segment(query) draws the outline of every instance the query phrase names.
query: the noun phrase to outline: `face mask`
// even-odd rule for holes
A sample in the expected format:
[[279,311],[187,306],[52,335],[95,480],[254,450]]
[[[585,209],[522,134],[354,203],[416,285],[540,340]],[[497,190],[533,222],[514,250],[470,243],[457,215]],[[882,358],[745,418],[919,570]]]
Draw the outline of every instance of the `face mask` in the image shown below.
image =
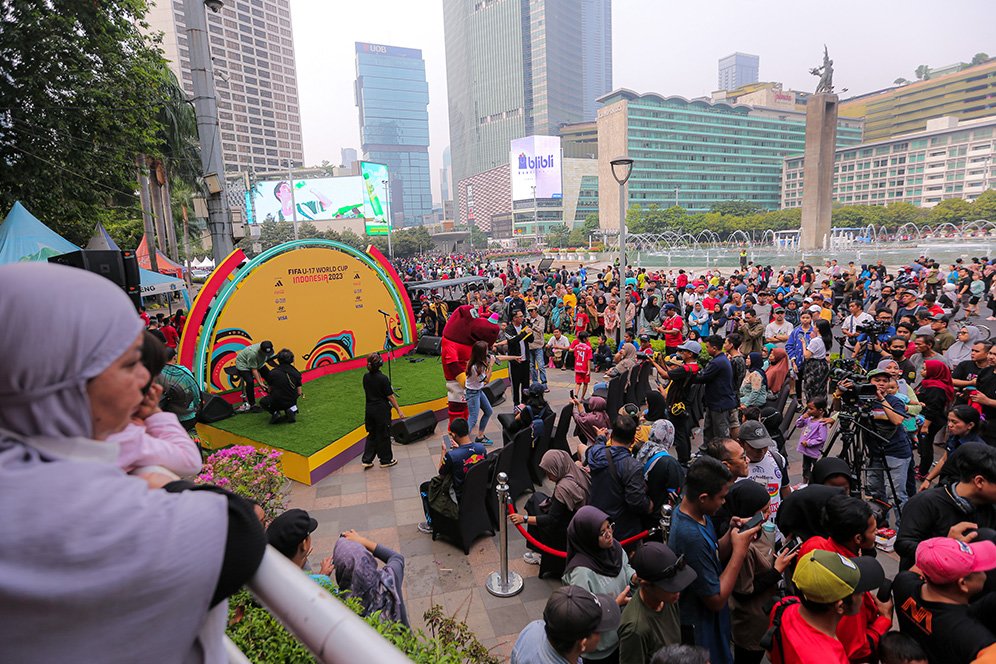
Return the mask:
[[905,350],[901,349],[892,349],[891,351],[891,355],[895,358],[899,359],[903,358],[905,354]]

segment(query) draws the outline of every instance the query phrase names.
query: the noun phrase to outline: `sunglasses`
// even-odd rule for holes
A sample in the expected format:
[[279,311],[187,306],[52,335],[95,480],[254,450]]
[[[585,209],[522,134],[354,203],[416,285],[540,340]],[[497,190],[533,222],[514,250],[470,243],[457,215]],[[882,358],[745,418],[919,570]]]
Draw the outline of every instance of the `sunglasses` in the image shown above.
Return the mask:
[[679,555],[674,564],[664,569],[659,576],[659,580],[672,578],[677,574],[685,569],[686,565],[685,554]]

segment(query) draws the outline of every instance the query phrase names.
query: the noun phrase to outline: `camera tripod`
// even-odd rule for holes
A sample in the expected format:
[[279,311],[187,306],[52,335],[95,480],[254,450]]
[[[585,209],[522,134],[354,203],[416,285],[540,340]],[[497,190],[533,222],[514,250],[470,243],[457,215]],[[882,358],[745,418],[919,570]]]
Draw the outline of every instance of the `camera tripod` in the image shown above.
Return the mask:
[[840,440],[841,444],[840,453],[836,455],[847,463],[852,472],[854,483],[852,495],[861,499],[864,494],[865,474],[871,471],[881,471],[884,475],[884,481],[889,493],[885,497],[891,497],[891,506],[896,509],[897,514],[901,516],[898,494],[883,451],[878,445],[875,452],[866,442],[865,437],[870,435],[880,443],[889,443],[887,439],[860,421],[870,415],[860,410],[845,409],[839,412],[837,429],[822,453],[821,458],[826,458]]

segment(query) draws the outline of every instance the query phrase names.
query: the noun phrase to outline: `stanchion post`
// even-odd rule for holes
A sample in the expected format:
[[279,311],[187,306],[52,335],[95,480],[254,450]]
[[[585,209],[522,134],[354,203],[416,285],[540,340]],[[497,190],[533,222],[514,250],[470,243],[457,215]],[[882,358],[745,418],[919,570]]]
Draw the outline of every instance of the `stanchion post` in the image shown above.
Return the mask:
[[499,540],[500,570],[490,574],[486,582],[486,589],[493,595],[499,597],[510,597],[519,593],[523,588],[523,579],[519,574],[508,569],[508,531],[507,527],[508,495],[509,487],[507,483],[508,478],[506,473],[500,472],[497,478],[496,490],[499,504]]

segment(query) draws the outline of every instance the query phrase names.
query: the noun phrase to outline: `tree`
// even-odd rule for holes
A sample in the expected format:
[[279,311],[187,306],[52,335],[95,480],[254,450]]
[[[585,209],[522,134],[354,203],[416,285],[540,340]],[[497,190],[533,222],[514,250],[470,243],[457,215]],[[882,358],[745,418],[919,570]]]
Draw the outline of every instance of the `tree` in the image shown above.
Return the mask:
[[160,101],[159,70],[164,61],[156,45],[143,31],[147,6],[145,0],[104,0],[100,2],[59,3],[0,0],[0,208],[6,210],[17,200],[73,243],[85,244],[97,220],[107,223],[139,217],[140,211],[135,195],[134,155],[158,152],[156,109]]
[[960,225],[964,221],[971,220],[973,210],[971,203],[959,198],[944,199],[929,211],[929,220],[931,224],[951,223],[955,225]]
[[970,65],[976,65],[981,64],[989,60],[989,55],[984,52],[979,52],[974,55],[970,62]]
[[748,201],[742,200],[733,200],[731,201],[721,201],[712,205],[710,211],[726,215],[738,217],[744,217],[755,213],[764,211],[764,209],[757,205]]
[[291,222],[264,221],[260,226],[259,244],[261,245],[263,252],[285,242],[291,241],[294,237],[293,226]]
[[972,204],[971,216],[971,220],[987,220],[996,223],[996,190],[992,189],[988,189],[979,196]]
[[927,65],[919,65],[915,71],[915,75],[918,80],[929,80],[931,75],[931,68]]
[[544,239],[547,245],[554,248],[567,247],[568,246],[569,231],[567,227],[561,225],[548,232]]

